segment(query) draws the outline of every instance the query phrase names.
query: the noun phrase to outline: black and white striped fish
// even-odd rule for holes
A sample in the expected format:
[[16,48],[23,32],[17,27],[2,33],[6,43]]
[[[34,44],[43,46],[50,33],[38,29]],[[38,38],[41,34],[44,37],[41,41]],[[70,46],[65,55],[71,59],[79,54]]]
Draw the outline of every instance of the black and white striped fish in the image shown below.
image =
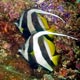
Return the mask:
[[58,64],[59,56],[60,55],[55,55],[55,46],[51,41],[47,39],[44,35],[50,35],[48,34],[53,35],[60,36],[75,39],[73,40],[78,40],[75,38],[67,35],[55,33],[46,31],[41,31],[39,32],[34,34],[30,36],[24,45],[21,49],[19,49],[20,54],[22,54],[25,59],[29,62],[31,66],[35,68],[36,67],[37,68],[36,64],[37,65],[38,64],[45,68],[46,69],[50,71],[53,71],[53,67],[51,66],[56,65]]
[[42,21],[42,20],[38,14],[49,15],[56,17],[63,21],[65,24],[65,21],[60,17],[59,16],[45,11],[37,9],[28,9],[30,10],[25,10],[22,14],[18,21],[15,22],[16,26],[18,27],[20,31],[27,40],[29,36],[34,33],[41,31],[48,30],[49,28],[50,27],[46,27]]

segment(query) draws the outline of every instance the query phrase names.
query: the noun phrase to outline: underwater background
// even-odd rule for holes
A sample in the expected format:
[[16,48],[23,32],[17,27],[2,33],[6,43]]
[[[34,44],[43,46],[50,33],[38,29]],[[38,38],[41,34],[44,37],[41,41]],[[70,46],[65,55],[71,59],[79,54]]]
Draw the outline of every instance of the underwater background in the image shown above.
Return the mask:
[[[80,78],[80,0],[0,0],[0,80],[79,80]],[[45,69],[41,66],[39,65],[37,69],[32,68],[28,62],[28,61],[24,59],[24,58],[20,53],[19,55],[18,50],[24,43],[25,45],[26,40],[22,34],[19,30],[14,23],[19,19],[21,15],[24,11],[30,9],[34,9],[32,8],[40,9],[57,15],[62,18],[65,22],[64,24],[63,21],[53,16],[47,15],[41,15],[42,17],[41,19],[45,26],[49,26],[49,29],[51,29],[51,31],[62,34],[64,34],[77,38],[77,40],[72,39],[65,37],[58,36],[54,36],[51,39],[54,45],[52,48],[53,48],[53,52],[55,48],[55,55],[59,55],[60,57],[58,58],[58,57],[54,59],[54,63],[56,64],[58,64],[53,66],[53,71],[51,72]],[[42,45],[41,47],[43,48]],[[58,60],[58,63],[57,61]]]

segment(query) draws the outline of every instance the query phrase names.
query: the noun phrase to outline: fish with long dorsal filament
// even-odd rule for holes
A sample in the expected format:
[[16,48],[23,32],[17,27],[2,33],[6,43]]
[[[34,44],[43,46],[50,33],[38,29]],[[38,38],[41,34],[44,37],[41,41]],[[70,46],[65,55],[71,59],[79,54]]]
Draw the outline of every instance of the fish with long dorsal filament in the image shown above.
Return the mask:
[[53,42],[52,42],[43,35],[49,35],[50,34],[51,35],[65,37],[70,38],[76,40],[78,39],[67,35],[56,33],[51,32],[47,31],[41,31],[39,32],[38,32],[34,34],[33,34],[28,38],[26,42],[21,49],[18,50],[21,55],[30,63],[31,67],[37,68],[38,66],[35,65],[40,65],[46,69],[50,71],[53,71],[53,67],[51,66],[56,65],[54,66],[58,65],[58,63],[60,55],[56,55],[55,52],[55,46]]
[[14,23],[18,28],[22,34],[25,38],[26,39],[28,39],[31,34],[36,33],[40,31],[49,30],[50,29],[48,24],[45,18],[41,16],[41,14],[44,15],[49,15],[60,19],[60,21],[61,19],[64,24],[65,22],[62,18],[55,14],[47,12],[42,10],[36,9],[27,9],[29,10],[25,10],[21,15],[19,19]]

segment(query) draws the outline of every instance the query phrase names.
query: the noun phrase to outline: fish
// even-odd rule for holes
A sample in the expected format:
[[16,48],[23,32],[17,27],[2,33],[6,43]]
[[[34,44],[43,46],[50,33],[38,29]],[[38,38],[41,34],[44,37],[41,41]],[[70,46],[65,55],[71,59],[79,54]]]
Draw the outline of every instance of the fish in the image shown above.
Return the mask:
[[36,33],[35,33],[30,36],[26,41],[22,48],[21,48],[17,51],[29,62],[30,66],[37,69],[39,65],[43,67],[45,69],[46,69],[51,72],[53,71],[53,66],[57,66],[59,61],[60,55],[55,54],[55,44],[44,36],[45,35],[49,35],[50,34],[51,35],[65,37],[70,38],[76,40],[78,39],[64,34],[55,33],[47,31],[41,31]]
[[49,30],[49,26],[45,18],[40,15],[50,15],[55,17],[58,18],[63,21],[64,24],[65,22],[62,18],[55,14],[51,13],[38,9],[29,9],[24,11],[23,12],[18,20],[13,23],[18,27],[18,28],[20,32],[21,32],[25,39],[28,39],[30,35],[31,35],[40,31]]

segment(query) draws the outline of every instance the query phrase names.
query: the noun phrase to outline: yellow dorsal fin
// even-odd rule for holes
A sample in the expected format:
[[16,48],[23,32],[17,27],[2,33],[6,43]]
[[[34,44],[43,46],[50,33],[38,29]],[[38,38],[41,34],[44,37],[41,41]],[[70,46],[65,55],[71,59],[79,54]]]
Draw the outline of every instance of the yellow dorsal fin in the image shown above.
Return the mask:
[[57,66],[59,61],[60,55],[56,55],[52,57],[52,62],[53,62],[55,66]]
[[38,15],[39,17],[42,21],[43,25],[44,25],[46,30],[49,30],[49,26],[46,18],[42,17],[39,13]]
[[[56,28],[52,27],[48,30],[47,31],[51,32],[55,32],[55,29]],[[52,39],[53,39],[54,35],[49,34],[48,36]]]
[[44,39],[46,42],[49,49],[52,56],[55,54],[55,45],[52,43],[54,42],[52,42],[46,38],[44,36]]

